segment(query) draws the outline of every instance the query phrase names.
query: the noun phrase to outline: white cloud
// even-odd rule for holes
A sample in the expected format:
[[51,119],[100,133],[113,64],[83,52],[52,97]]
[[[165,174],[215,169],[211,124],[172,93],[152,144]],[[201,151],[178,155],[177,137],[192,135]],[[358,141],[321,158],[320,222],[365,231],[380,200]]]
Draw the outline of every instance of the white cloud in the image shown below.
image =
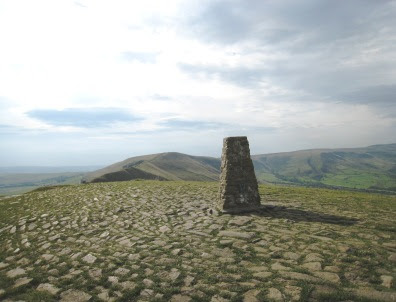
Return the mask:
[[[395,108],[388,100],[395,87],[394,29],[386,11],[378,4],[369,17],[380,21],[377,25],[363,19],[361,33],[354,22],[366,12],[361,7],[350,20],[339,20],[344,27],[325,25],[321,28],[313,27],[316,21],[303,18],[284,4],[268,5],[264,20],[259,12],[264,7],[260,1],[253,1],[251,9],[238,0],[229,3],[205,1],[96,1],[92,0],[32,1],[0,1],[0,124],[8,130],[0,130],[0,138],[7,146],[8,157],[0,158],[0,164],[11,164],[14,148],[24,146],[21,150],[36,149],[38,154],[47,154],[54,149],[42,140],[58,134],[57,141],[66,146],[88,138],[89,143],[78,149],[82,153],[102,148],[105,158],[121,156],[123,151],[115,152],[106,141],[113,142],[119,151],[132,143],[136,153],[150,153],[167,150],[170,145],[179,151],[215,155],[223,135],[246,134],[259,141],[254,144],[256,153],[287,150],[309,147],[367,145],[395,140]],[[97,108],[116,108],[143,119],[132,123],[124,121],[87,128],[82,122],[71,125],[57,125],[29,116],[28,112],[36,110],[72,110],[86,112]],[[215,129],[184,129],[166,126],[166,120],[177,120],[206,125],[222,125]],[[387,104],[386,113],[371,100],[381,96],[381,104]],[[351,17],[352,12],[347,4],[345,17]],[[342,11],[344,5],[337,3],[335,11]],[[27,133],[36,135],[26,140]],[[14,136],[6,135],[11,128]],[[68,157],[66,152],[58,157]],[[303,6],[312,5],[304,1]]]

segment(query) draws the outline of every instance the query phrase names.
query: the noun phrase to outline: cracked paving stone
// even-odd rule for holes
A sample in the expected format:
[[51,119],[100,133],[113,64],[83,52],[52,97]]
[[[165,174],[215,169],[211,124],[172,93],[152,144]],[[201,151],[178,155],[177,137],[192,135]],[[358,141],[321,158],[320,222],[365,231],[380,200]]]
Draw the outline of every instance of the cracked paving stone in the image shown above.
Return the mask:
[[231,300],[229,300],[224,298],[218,295],[216,295],[212,297],[210,301],[211,302],[227,302]]
[[219,236],[226,237],[228,237],[240,239],[249,239],[253,238],[255,234],[253,232],[249,232],[231,231],[220,231],[219,234]]
[[108,302],[112,302],[116,300],[114,297],[110,297],[108,291],[105,291],[98,294],[98,298],[102,301]]
[[90,254],[87,254],[86,256],[82,258],[83,261],[90,264],[94,263],[96,260],[98,258]]
[[272,272],[256,272],[258,273],[254,273],[253,276],[257,278],[261,278],[265,279],[271,276],[272,274]]
[[145,289],[140,292],[140,296],[145,297],[149,297],[154,295],[154,291],[151,289]]
[[293,270],[289,267],[287,267],[277,262],[273,264],[272,263],[271,268],[272,270],[281,271],[288,271]]
[[284,288],[284,292],[291,297],[290,301],[300,301],[301,297],[301,294],[302,288],[295,286],[290,285],[286,285]]
[[33,280],[32,278],[22,277],[24,278],[17,279],[15,282],[13,287],[15,288],[18,287],[28,284]]
[[20,276],[26,274],[26,271],[24,269],[20,268],[16,268],[16,269],[11,270],[6,273],[6,276],[10,278],[14,278],[18,276]]
[[130,271],[129,269],[123,268],[118,268],[118,269],[114,271],[114,274],[119,276],[123,276],[129,273]]
[[317,277],[318,277],[326,281],[332,282],[333,283],[340,283],[340,279],[338,275],[334,273],[326,272],[314,272],[313,274]]
[[310,271],[320,271],[322,270],[322,266],[320,262],[307,262],[302,265],[302,267],[303,267],[309,270]]
[[136,283],[129,281],[125,281],[121,283],[120,282],[120,286],[124,289],[122,290],[131,290],[135,288],[137,286]]
[[169,232],[172,230],[167,226],[161,226],[159,229],[159,231],[163,233]]
[[70,289],[60,294],[61,300],[59,301],[64,302],[85,302],[90,300],[92,296],[84,292],[83,291]]
[[253,289],[246,292],[243,297],[243,302],[260,302],[260,301],[257,296],[259,295],[260,291],[261,290]]
[[119,281],[118,277],[114,276],[109,276],[108,279],[109,282],[113,284],[117,284]]
[[267,295],[268,299],[275,301],[284,301],[284,299],[281,291],[276,288],[270,288],[268,289],[268,293]]
[[102,276],[102,269],[90,269],[88,273],[91,278],[96,279],[100,279]]
[[145,279],[142,281],[145,286],[147,287],[151,287],[155,284],[152,280],[148,279]]
[[42,283],[44,284],[40,284],[36,289],[36,290],[41,291],[49,292],[50,294],[55,295],[60,291],[60,289],[51,284],[47,283]]
[[173,295],[171,298],[170,302],[187,302],[191,301],[191,297],[184,295]]
[[393,277],[388,275],[381,275],[380,278],[382,282],[382,286],[386,287],[387,288],[391,288],[393,285]]

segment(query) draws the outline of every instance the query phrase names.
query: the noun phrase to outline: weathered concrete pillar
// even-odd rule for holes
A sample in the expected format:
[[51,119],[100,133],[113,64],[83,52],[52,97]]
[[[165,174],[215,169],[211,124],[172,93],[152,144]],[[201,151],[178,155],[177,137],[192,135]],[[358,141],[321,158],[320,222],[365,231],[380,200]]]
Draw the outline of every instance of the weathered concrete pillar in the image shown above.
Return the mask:
[[225,212],[237,213],[253,211],[260,207],[260,197],[258,191],[258,183],[254,171],[254,167],[250,155],[249,143],[248,142],[247,137],[228,137],[223,140],[222,160],[221,164],[220,187],[220,194],[219,209]]

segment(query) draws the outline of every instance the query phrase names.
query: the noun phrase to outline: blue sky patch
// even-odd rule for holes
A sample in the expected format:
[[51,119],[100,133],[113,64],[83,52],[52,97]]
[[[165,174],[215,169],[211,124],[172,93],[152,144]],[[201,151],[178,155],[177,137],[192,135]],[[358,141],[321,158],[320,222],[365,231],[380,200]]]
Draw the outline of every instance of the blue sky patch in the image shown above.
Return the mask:
[[223,125],[219,123],[208,122],[202,121],[194,121],[175,119],[170,119],[161,123],[162,126],[165,126],[170,128],[174,128],[178,130],[184,130],[188,129],[201,130],[206,129],[204,130],[211,129],[217,129],[219,128]]
[[59,126],[71,126],[88,128],[101,127],[118,122],[135,122],[142,119],[133,115],[120,108],[69,108],[62,110],[38,109],[27,112],[28,116],[52,125]]

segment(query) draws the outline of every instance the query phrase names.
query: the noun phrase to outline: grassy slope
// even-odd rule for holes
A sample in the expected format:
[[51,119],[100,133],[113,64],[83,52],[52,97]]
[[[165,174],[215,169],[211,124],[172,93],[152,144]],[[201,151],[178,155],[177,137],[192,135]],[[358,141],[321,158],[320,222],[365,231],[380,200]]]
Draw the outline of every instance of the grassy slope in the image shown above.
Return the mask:
[[[171,152],[130,158],[97,171],[88,174],[84,177],[88,182],[92,182],[99,178],[103,179],[105,181],[116,180],[108,176],[113,176],[115,172],[126,170],[133,168],[139,169],[150,174],[149,177],[131,175],[131,179],[141,178],[148,179],[152,179],[151,175],[155,175],[161,178],[169,180],[188,180],[209,181],[218,180],[220,161],[214,158],[193,156],[174,152]],[[122,180],[127,180],[123,178]]]
[[[153,159],[150,163],[161,171],[165,171],[173,175],[181,180],[199,180],[203,181],[218,180],[219,168],[220,166],[218,161],[214,161],[210,162],[210,158],[200,157],[191,156],[178,153],[166,153],[160,155]],[[214,166],[218,163],[218,168]]]
[[363,189],[374,188],[381,189],[385,188],[392,189],[396,189],[396,144],[386,145],[371,146],[366,148],[346,149],[338,149],[308,150],[292,152],[253,156],[258,180],[264,182],[270,182],[310,184],[321,184],[335,186]]

